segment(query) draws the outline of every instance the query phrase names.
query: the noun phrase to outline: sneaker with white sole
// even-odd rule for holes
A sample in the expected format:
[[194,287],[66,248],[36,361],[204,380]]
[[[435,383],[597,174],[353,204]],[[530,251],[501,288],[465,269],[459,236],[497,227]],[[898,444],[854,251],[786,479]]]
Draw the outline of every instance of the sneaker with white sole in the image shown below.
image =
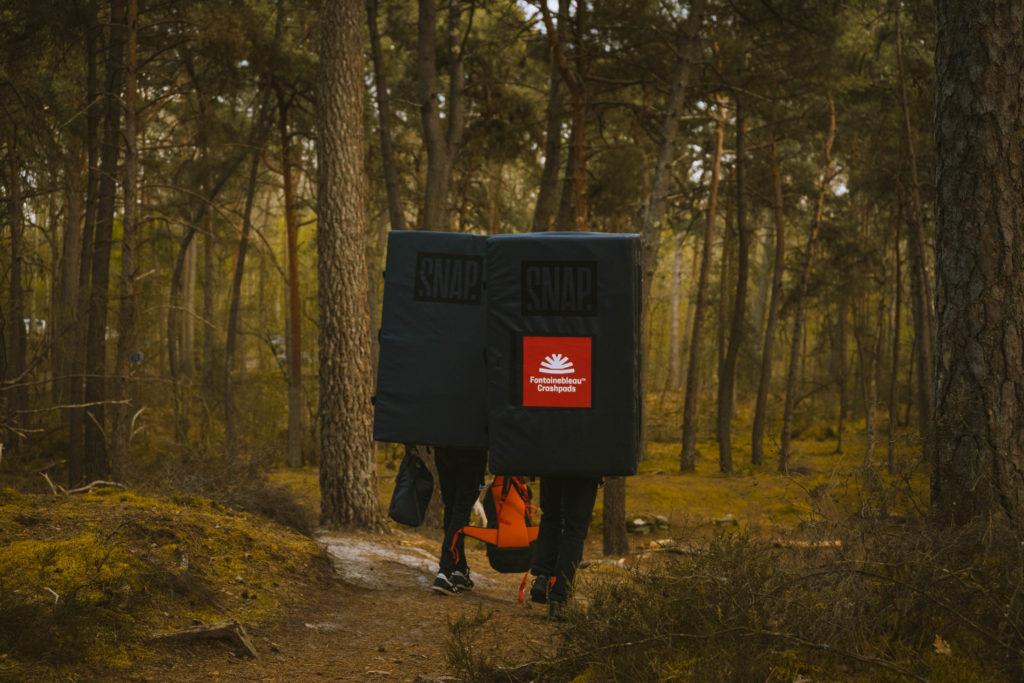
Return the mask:
[[460,591],[466,591],[470,590],[474,587],[474,583],[470,577],[468,569],[464,572],[460,571],[454,571],[450,578],[450,582]]
[[432,585],[431,589],[434,591],[443,595],[457,595],[460,591],[459,587],[454,584],[451,579],[444,574],[439,572]]

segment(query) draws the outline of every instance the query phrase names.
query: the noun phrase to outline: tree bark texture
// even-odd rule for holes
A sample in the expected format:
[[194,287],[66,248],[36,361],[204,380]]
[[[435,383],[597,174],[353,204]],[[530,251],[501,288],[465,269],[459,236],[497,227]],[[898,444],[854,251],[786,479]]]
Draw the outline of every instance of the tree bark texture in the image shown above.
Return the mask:
[[1002,510],[1020,522],[1024,474],[1024,236],[1024,79],[1024,7],[1020,3],[985,0],[970,3],[939,0],[936,4],[937,35],[935,144],[937,169],[936,300],[938,314],[935,381],[935,431],[931,510],[938,523],[961,523]]
[[320,329],[320,452],[321,523],[331,527],[349,525],[378,530],[385,528],[378,495],[375,451],[372,436],[370,316],[367,303],[366,226],[367,182],[364,169],[363,82],[362,30],[366,23],[364,0],[324,0],[320,7],[321,32],[318,101],[318,228],[317,233]]

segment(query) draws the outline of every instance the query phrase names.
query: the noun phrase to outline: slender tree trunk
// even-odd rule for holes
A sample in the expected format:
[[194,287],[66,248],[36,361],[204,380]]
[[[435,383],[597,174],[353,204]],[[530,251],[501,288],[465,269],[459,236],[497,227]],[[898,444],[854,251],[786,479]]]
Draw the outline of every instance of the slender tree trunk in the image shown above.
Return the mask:
[[891,368],[889,381],[888,420],[888,437],[887,458],[889,474],[893,474],[895,470],[895,449],[896,429],[899,418],[898,391],[899,352],[900,348],[902,292],[902,272],[900,250],[900,228],[898,219],[895,223],[895,233],[893,245],[893,270],[894,274],[893,281],[894,292],[892,301],[891,318]]
[[75,346],[73,337],[76,329],[75,310],[78,293],[78,272],[82,249],[82,231],[85,212],[85,192],[82,169],[77,162],[83,159],[74,141],[64,168],[65,186],[65,228],[63,233],[58,291],[55,301],[53,315],[53,332],[52,365],[55,377],[52,400],[55,405],[71,404],[71,379]]
[[[554,62],[558,67],[562,78],[569,89],[572,128],[570,142],[572,181],[573,228],[578,231],[587,230],[588,210],[586,191],[586,146],[585,97],[582,74],[571,66],[564,47],[554,26],[550,11],[546,3],[541,3],[541,11]],[[577,20],[582,21],[580,14],[583,8],[577,7]],[[567,168],[567,178],[570,177]]]
[[288,399],[288,429],[287,462],[290,467],[301,467],[303,459],[301,445],[302,430],[301,321],[301,305],[299,289],[298,247],[297,242],[298,224],[294,183],[291,135],[288,129],[288,116],[289,102],[282,90],[277,88],[278,110],[278,130],[280,138],[282,161],[281,170],[283,178],[287,257],[288,261],[287,272],[288,299],[286,308],[288,321],[286,339]]
[[226,342],[224,370],[225,443],[227,457],[230,463],[237,462],[238,442],[234,416],[232,369],[236,350],[240,313],[241,288],[248,246],[248,237],[252,227],[252,210],[257,188],[257,181],[261,150],[265,141],[268,128],[270,105],[270,89],[265,89],[262,96],[253,131],[251,159],[247,190],[242,219],[242,228],[237,249],[230,298]]
[[732,472],[731,429],[734,408],[735,374],[739,350],[744,341],[743,336],[746,308],[747,286],[749,271],[749,232],[746,225],[744,191],[744,166],[745,162],[744,139],[745,134],[742,104],[737,98],[736,191],[736,224],[738,237],[737,279],[727,353],[720,373],[718,399],[718,435],[720,458],[720,471],[724,473]]
[[829,95],[829,126],[824,154],[824,162],[819,180],[817,204],[808,239],[804,261],[797,290],[789,364],[787,375],[783,420],[783,429],[781,437],[778,468],[780,472],[788,472],[795,396],[797,389],[797,378],[798,368],[802,360],[801,347],[803,343],[804,321],[806,305],[806,296],[809,284],[816,243],[821,225],[825,197],[833,175],[831,153],[835,135],[836,121],[834,99]]
[[[558,173],[561,162],[562,130],[564,119],[564,109],[560,68],[551,54],[550,67],[550,83],[548,92],[545,147],[545,157],[540,180],[532,227],[532,232],[543,232],[549,229],[559,196],[558,189]],[[564,43],[565,25],[569,16],[570,0],[559,0],[557,32],[559,41]]]
[[938,315],[935,379],[935,439],[926,445],[933,455],[931,512],[937,524],[958,524],[1005,513],[1018,527],[1022,521],[1024,484],[1024,347],[1024,262],[1020,257],[1024,237],[1024,167],[1024,110],[1021,106],[1021,75],[1024,71],[1024,15],[1019,4],[986,0],[969,3],[937,0],[935,153],[937,166],[936,295]]
[[377,17],[377,0],[366,0],[367,20],[369,29],[379,122],[379,129],[383,170],[384,174],[391,228],[395,230],[406,230],[405,218],[402,204],[399,179],[392,142],[390,98],[384,66]]
[[446,99],[447,117],[447,131],[443,130],[441,119],[441,100],[437,84],[437,16],[435,0],[419,0],[418,41],[418,85],[425,144],[428,160],[422,225],[423,229],[442,230],[449,228],[447,204],[453,166],[461,145],[465,117],[464,90],[464,61],[462,47],[459,40],[460,28],[460,3],[456,0],[449,0],[449,29],[447,45],[447,57],[449,65],[449,91]]
[[845,291],[840,296],[837,309],[838,321],[836,332],[836,342],[833,348],[835,353],[834,364],[834,373],[839,395],[839,407],[837,421],[837,441],[835,453],[839,454],[843,452],[844,425],[848,410],[848,375],[846,367],[847,345],[847,305]]
[[752,464],[760,466],[765,463],[763,443],[766,421],[767,401],[771,380],[775,336],[782,297],[782,283],[785,261],[786,237],[781,172],[777,152],[777,138],[773,121],[770,125],[770,161],[773,190],[773,208],[775,235],[775,245],[770,296],[763,343],[760,375],[752,428]]
[[85,387],[86,343],[92,255],[95,229],[99,180],[99,127],[101,115],[98,69],[99,47],[102,30],[99,23],[97,1],[91,0],[89,6],[89,28],[86,41],[87,65],[86,151],[87,169],[84,228],[78,265],[78,282],[73,332],[70,391],[68,467],[68,488],[80,485],[85,479]]
[[674,239],[672,275],[672,282],[670,296],[669,372],[669,386],[674,390],[678,389],[681,385],[682,336],[680,322],[680,307],[682,302],[683,286],[683,269],[685,234],[681,231],[675,234]]
[[107,313],[110,262],[117,182],[117,169],[119,152],[121,97],[124,75],[124,53],[127,30],[126,29],[126,0],[112,0],[110,4],[111,19],[110,42],[108,49],[106,97],[96,225],[92,257],[88,328],[86,344],[86,364],[85,401],[88,405],[85,426],[85,474],[87,479],[103,479],[109,476],[104,415],[104,404],[106,400],[106,345]]
[[694,471],[696,460],[696,441],[698,425],[697,409],[701,364],[700,357],[703,334],[704,319],[706,312],[712,254],[712,245],[720,176],[721,161],[723,153],[725,116],[724,105],[721,101],[717,104],[717,111],[715,131],[715,148],[712,163],[711,182],[701,256],[701,262],[690,347],[683,414],[682,433],[682,444],[680,456],[680,469],[684,472]]
[[933,384],[935,318],[933,308],[933,299],[928,272],[927,254],[928,248],[914,138],[904,70],[902,34],[898,6],[895,17],[897,32],[897,54],[901,102],[910,171],[910,232],[909,237],[912,297],[912,305],[917,342],[918,385],[917,389],[919,425],[926,452],[932,451],[930,433],[933,420],[933,407],[934,403]]
[[119,309],[117,350],[113,383],[115,404],[113,412],[111,430],[111,472],[116,481],[124,481],[128,461],[131,438],[131,418],[134,408],[130,400],[130,373],[132,356],[137,350],[137,336],[136,289],[138,236],[137,193],[137,74],[138,0],[127,0],[127,47],[125,92],[124,97],[125,121],[124,201],[121,252],[121,268],[119,284]]
[[2,440],[11,455],[19,451],[22,424],[27,406],[27,393],[25,387],[27,360],[27,342],[25,326],[25,294],[22,265],[25,258],[22,247],[24,224],[21,191],[20,166],[17,150],[17,129],[10,129],[7,136],[7,212],[10,231],[10,258],[7,332],[6,375],[0,377],[7,386],[4,391],[6,402],[6,433],[0,433]]
[[367,306],[366,235],[366,181],[364,163],[362,28],[366,22],[363,0],[324,0],[320,5],[320,75],[318,79],[318,229],[317,233],[320,327],[320,450],[321,523],[326,526],[352,525],[381,531],[385,526],[379,503],[375,455],[372,438],[370,313]]

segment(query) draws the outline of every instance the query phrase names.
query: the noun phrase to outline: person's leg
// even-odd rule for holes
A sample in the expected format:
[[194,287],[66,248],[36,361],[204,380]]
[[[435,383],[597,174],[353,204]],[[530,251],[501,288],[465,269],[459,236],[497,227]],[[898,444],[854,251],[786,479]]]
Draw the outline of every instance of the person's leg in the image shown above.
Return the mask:
[[455,450],[456,470],[453,477],[455,488],[451,511],[451,519],[445,522],[446,540],[451,548],[452,539],[456,537],[454,549],[454,571],[462,574],[464,578],[461,582],[462,587],[467,588],[472,586],[472,582],[468,580],[469,572],[464,547],[464,536],[457,533],[461,528],[469,524],[473,506],[479,497],[485,474],[487,460],[485,450]]
[[434,453],[439,485],[443,506],[443,526],[445,534],[441,547],[439,563],[439,572],[447,577],[455,570],[455,562],[451,550],[451,536],[449,530],[452,525],[454,517],[454,506],[457,488],[458,462],[454,449],[442,448],[435,448]]
[[553,602],[564,603],[573,580],[577,566],[582,559],[584,543],[588,532],[596,499],[597,490],[600,482],[600,478],[571,478],[562,480],[561,512],[562,516],[562,531],[554,574],[555,580],[550,590],[549,599]]
[[531,600],[540,603],[547,602],[547,593],[550,586],[550,578],[555,572],[562,532],[562,480],[549,477],[540,477],[540,505],[542,514],[531,563],[531,574],[536,577],[531,589]]

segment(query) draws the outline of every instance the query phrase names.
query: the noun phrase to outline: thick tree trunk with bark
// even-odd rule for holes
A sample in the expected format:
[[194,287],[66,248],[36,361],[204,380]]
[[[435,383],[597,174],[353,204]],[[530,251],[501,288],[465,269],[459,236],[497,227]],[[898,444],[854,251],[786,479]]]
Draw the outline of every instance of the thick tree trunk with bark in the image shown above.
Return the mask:
[[1021,258],[1024,228],[1024,110],[1021,106],[1021,75],[1024,71],[1024,14],[1019,3],[984,0],[969,3],[940,0],[936,3],[937,30],[935,143],[937,168],[936,297],[938,316],[935,387],[935,430],[932,481],[932,512],[938,524],[961,523],[1002,510],[1020,524],[1024,489],[1024,262]]
[[326,526],[352,525],[377,530],[385,529],[378,493],[375,452],[372,436],[370,316],[367,303],[366,234],[366,182],[364,160],[362,30],[366,22],[364,0],[323,0],[319,12],[321,26],[318,101],[318,254],[320,333],[320,455],[321,523]]

